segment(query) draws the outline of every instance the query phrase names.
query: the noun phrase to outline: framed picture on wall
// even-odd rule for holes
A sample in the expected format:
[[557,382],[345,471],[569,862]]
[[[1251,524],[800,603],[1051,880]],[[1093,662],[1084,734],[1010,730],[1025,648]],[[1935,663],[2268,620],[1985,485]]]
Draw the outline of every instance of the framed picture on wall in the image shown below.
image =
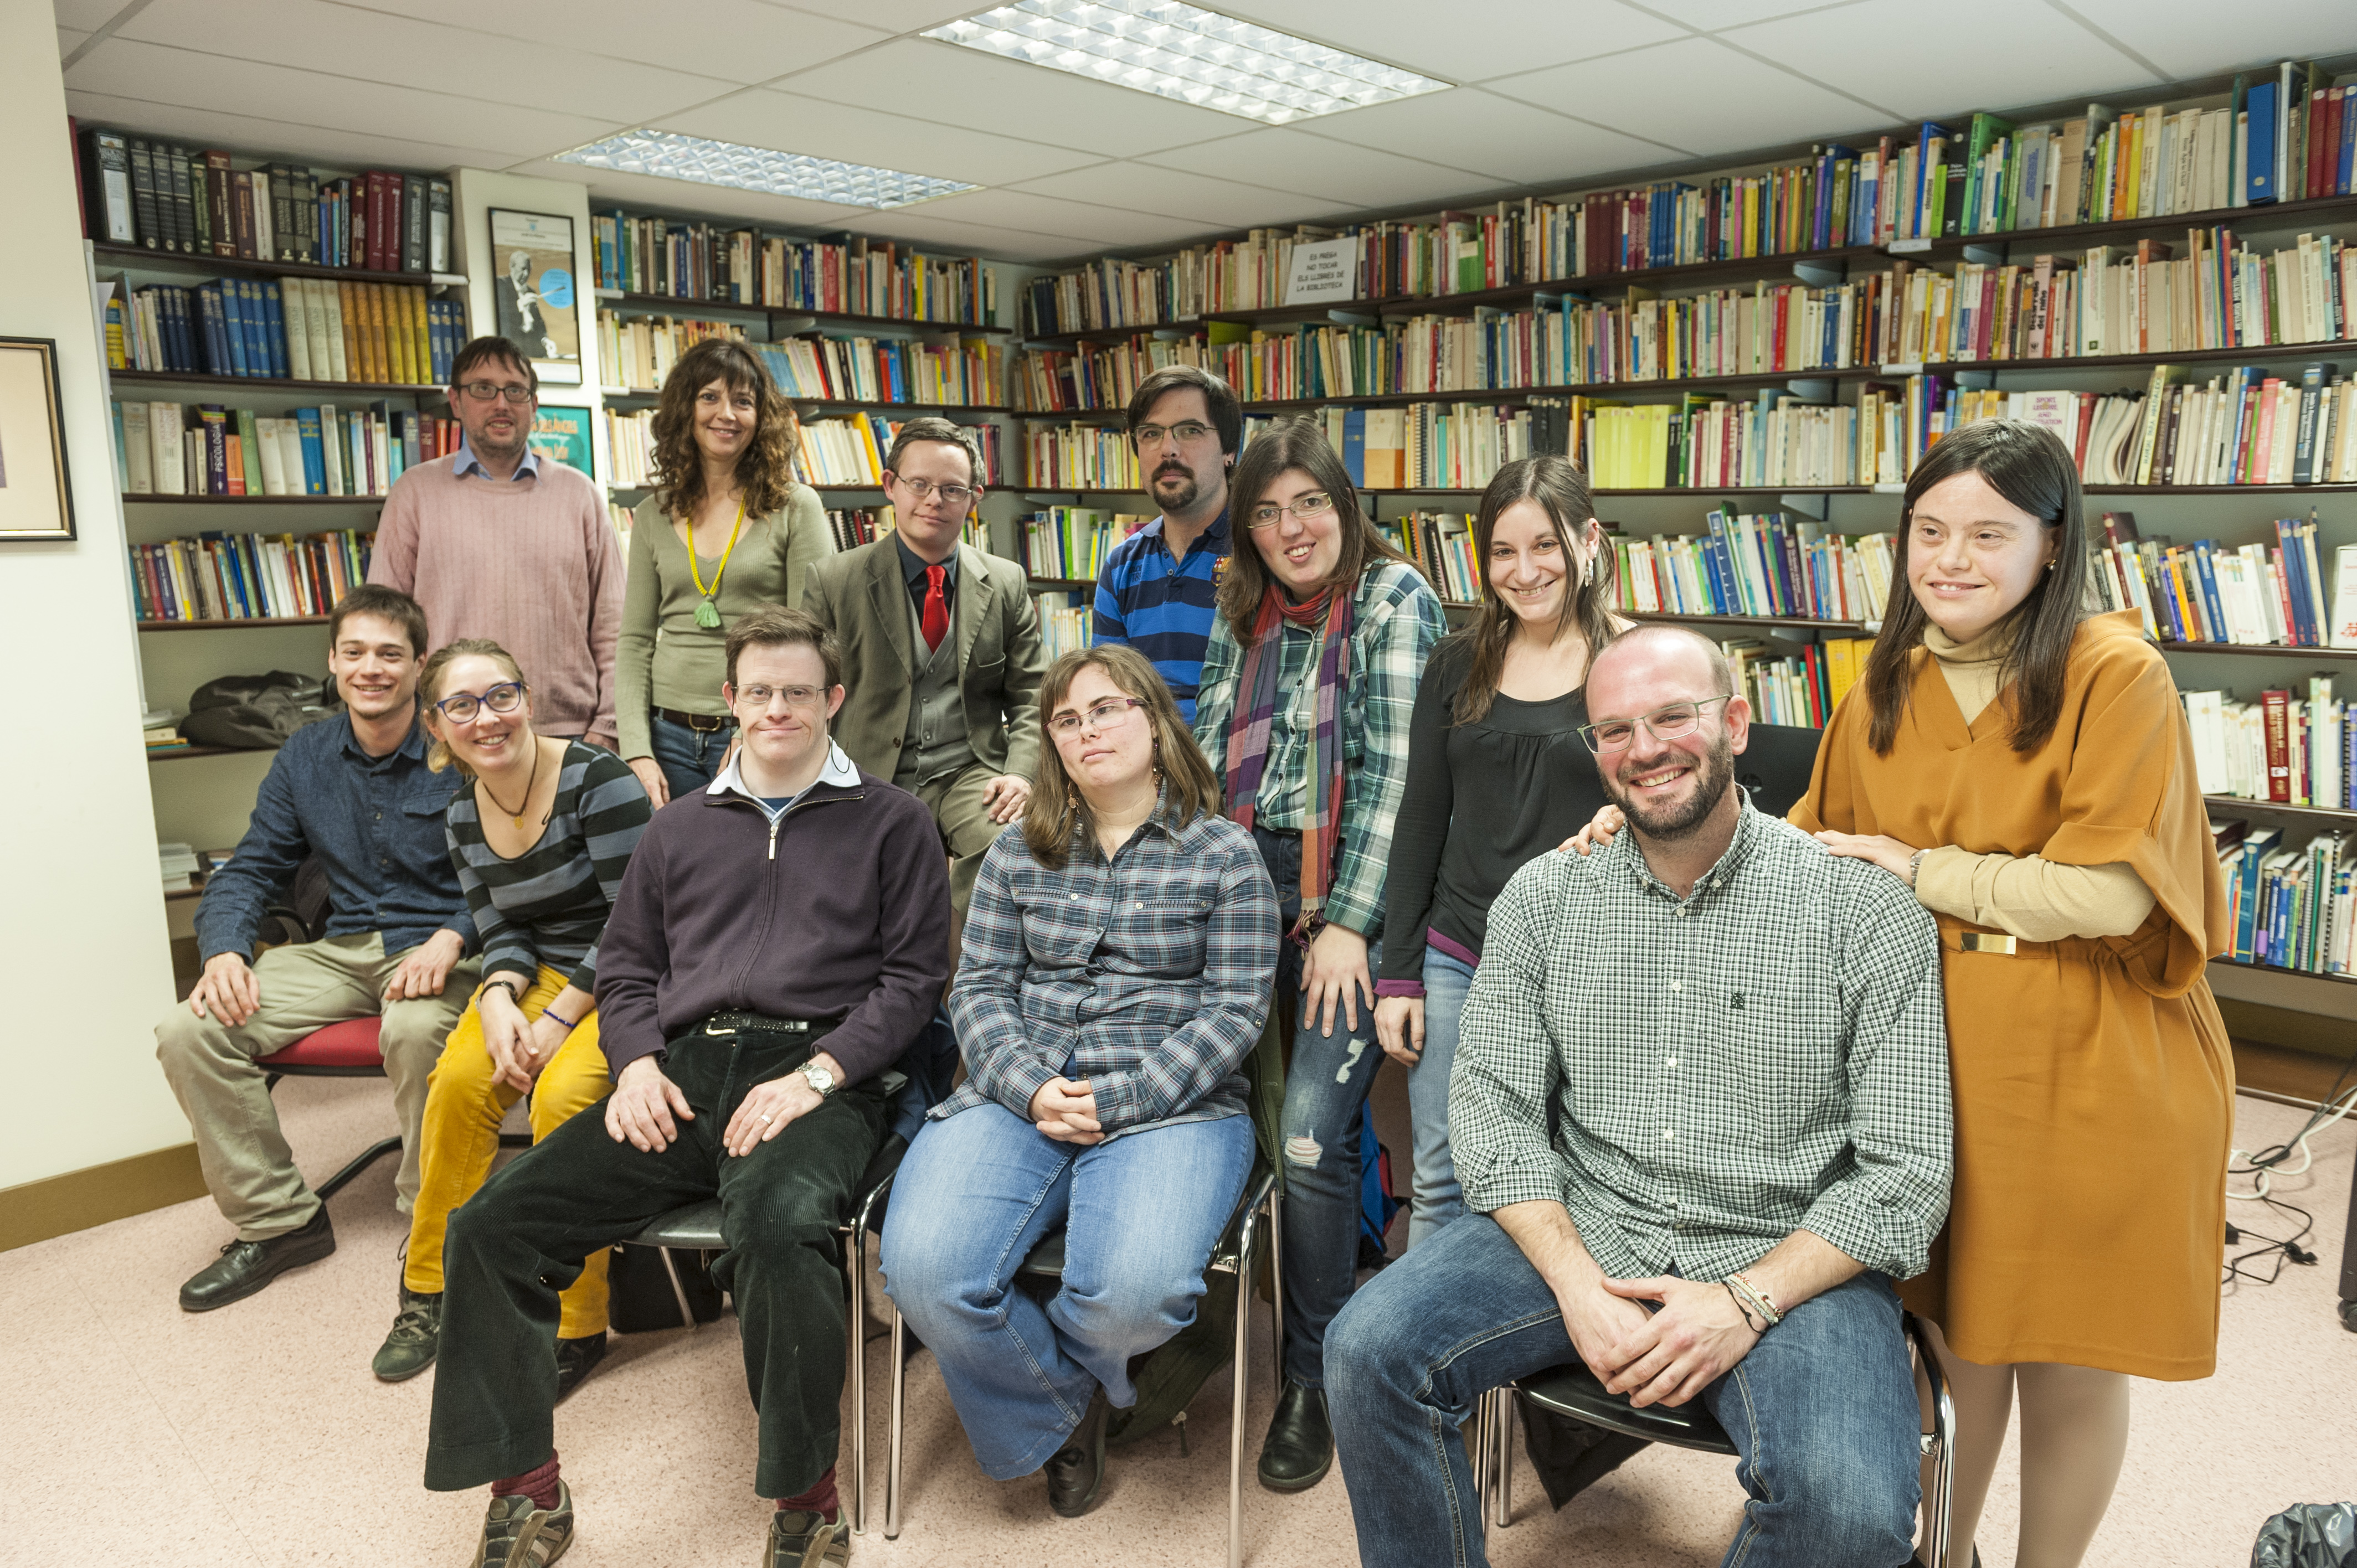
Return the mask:
[[594,480],[596,477],[592,455],[592,412],[585,407],[541,405],[537,409],[528,444],[534,453],[574,467]]
[[61,403],[54,339],[0,338],[0,542],[73,541],[76,535],[61,420]]
[[574,248],[574,223],[569,217],[491,209],[488,212],[498,333],[522,347],[542,381],[577,384],[582,381],[581,339]]

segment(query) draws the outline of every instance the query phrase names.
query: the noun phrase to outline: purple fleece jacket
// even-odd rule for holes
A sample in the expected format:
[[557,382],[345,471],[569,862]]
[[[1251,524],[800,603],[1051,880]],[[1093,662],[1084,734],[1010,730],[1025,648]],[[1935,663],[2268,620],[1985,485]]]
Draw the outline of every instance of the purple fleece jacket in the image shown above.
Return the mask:
[[836,1025],[822,1047],[841,1063],[848,1082],[858,1082],[892,1065],[933,1016],[949,974],[951,909],[942,840],[926,807],[912,795],[863,771],[858,787],[814,784],[786,811],[773,835],[766,814],[749,799],[695,790],[657,811],[635,849],[601,940],[597,991],[601,1046],[613,1075],[716,1012],[737,1010]]

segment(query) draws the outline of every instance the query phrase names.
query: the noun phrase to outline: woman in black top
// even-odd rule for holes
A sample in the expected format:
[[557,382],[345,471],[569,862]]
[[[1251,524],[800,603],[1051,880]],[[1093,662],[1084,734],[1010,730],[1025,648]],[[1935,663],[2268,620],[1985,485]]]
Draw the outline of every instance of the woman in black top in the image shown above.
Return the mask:
[[1473,530],[1477,556],[1485,563],[1489,591],[1472,622],[1437,646],[1415,696],[1405,792],[1392,837],[1375,1024],[1384,1051],[1409,1069],[1415,1165],[1408,1245],[1413,1247],[1462,1211],[1448,1137],[1448,1087],[1461,1009],[1480,955],[1491,901],[1524,862],[1562,843],[1605,803],[1593,759],[1575,732],[1587,720],[1581,687],[1591,654],[1626,626],[1610,613],[1615,559],[1595,518],[1587,477],[1566,458],[1543,455],[1505,464],[1483,493]]

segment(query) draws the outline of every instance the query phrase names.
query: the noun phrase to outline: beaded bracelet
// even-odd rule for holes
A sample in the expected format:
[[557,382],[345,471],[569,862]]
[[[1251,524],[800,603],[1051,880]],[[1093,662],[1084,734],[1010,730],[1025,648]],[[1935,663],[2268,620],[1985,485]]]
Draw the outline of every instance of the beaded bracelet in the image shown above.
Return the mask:
[[1764,1335],[1769,1326],[1764,1320],[1755,1321],[1755,1313],[1736,1288],[1732,1280],[1721,1282],[1737,1306],[1746,1326],[1757,1335]]
[[1739,1272],[1728,1277],[1727,1283],[1760,1312],[1770,1327],[1781,1322],[1782,1315],[1766,1292],[1759,1287],[1743,1273]]
[[543,1016],[554,1020],[564,1026],[569,1034],[579,1026],[576,1021],[569,1020],[557,1014],[551,1008],[544,1008]]

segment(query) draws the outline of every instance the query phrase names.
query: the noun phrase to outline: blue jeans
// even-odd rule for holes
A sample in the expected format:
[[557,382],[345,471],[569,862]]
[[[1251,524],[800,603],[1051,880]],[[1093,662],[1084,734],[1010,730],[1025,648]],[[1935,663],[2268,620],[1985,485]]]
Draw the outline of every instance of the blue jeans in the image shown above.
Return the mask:
[[[1100,1385],[1115,1409],[1135,1404],[1128,1360],[1160,1346],[1193,1320],[1211,1251],[1239,1201],[1256,1148],[1251,1119],[1243,1115],[1138,1130],[1085,1148],[1051,1140],[1001,1105],[990,1102],[926,1124],[898,1173],[882,1244],[888,1292],[936,1360],[983,1470],[1001,1481],[1034,1473],[1065,1444]],[[1033,1247],[1060,1226],[1066,1231],[1066,1263],[1060,1287],[1045,1304],[1015,1283],[1016,1272]]]
[[663,774],[674,800],[709,785],[715,779],[736,733],[732,725],[704,733],[657,715],[650,715],[651,753]]
[[[1355,995],[1356,1025],[1349,1024],[1340,1004],[1322,1033],[1300,1004],[1304,951],[1288,939],[1281,947],[1273,1006],[1299,1011],[1280,1122],[1285,1160],[1281,1266],[1286,1305],[1284,1362],[1286,1380],[1312,1389],[1324,1386],[1323,1347],[1327,1329],[1355,1287],[1361,1219],[1360,1133],[1362,1109],[1383,1056],[1376,1038],[1370,998]],[[1297,834],[1254,828],[1255,838],[1278,894],[1280,929],[1289,932],[1300,911],[1300,841]],[[1381,963],[1380,940],[1368,944],[1370,975]]]
[[[1467,1215],[1373,1278],[1332,1326],[1329,1400],[1364,1568],[1483,1564],[1482,1523],[1459,1427],[1482,1391],[1575,1359],[1555,1297],[1513,1240],[1486,1215]],[[1737,1475],[1749,1495],[1741,1527],[1723,1563],[1732,1568],[1896,1568],[1910,1560],[1917,1502],[1919,1410],[1897,1297],[1886,1275],[1869,1272],[1792,1308],[1741,1361],[1699,1395],[1741,1454]]]
[[1461,1189],[1455,1176],[1449,1142],[1448,1086],[1459,1033],[1459,1019],[1475,971],[1461,961],[1427,945],[1424,954],[1425,1033],[1422,1057],[1408,1072],[1414,1146],[1413,1190],[1408,1240],[1411,1249],[1424,1243],[1462,1213]]

